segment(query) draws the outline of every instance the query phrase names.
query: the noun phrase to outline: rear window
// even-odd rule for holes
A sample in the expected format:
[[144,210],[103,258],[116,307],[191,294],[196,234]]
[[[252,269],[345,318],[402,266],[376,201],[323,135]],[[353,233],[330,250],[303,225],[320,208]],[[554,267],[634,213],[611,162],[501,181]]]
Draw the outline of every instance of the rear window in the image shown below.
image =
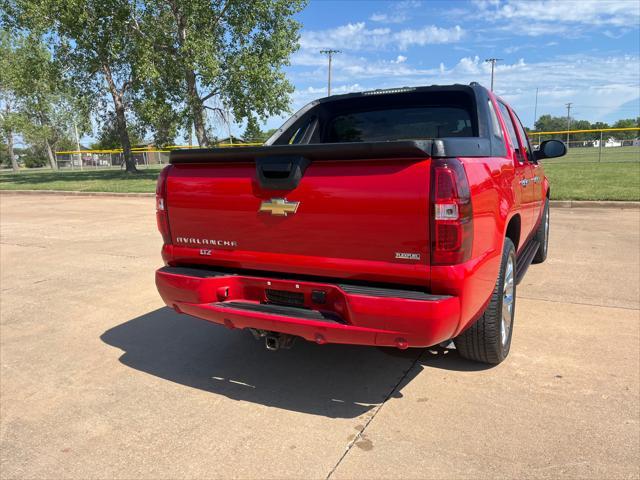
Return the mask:
[[464,108],[445,106],[421,106],[404,108],[393,108],[349,113],[336,116],[329,121],[325,142],[361,142],[384,141],[411,139],[423,139],[449,137],[468,137],[473,136],[472,122],[469,112]]
[[450,137],[478,137],[478,114],[472,89],[461,86],[459,87],[431,87],[411,89],[401,92],[393,92],[377,91],[325,100],[313,106],[299,117],[295,117],[282,133],[274,140],[273,144],[308,143],[337,143],[370,142],[405,140],[417,140]]

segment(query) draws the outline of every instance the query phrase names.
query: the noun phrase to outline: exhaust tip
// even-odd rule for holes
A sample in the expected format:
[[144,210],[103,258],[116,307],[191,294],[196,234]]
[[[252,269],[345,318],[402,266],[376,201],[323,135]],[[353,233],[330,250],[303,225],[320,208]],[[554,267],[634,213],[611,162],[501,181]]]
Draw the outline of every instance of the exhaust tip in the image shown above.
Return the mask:
[[279,343],[279,339],[274,336],[269,335],[265,336],[265,346],[267,350],[272,351],[277,351],[280,347]]

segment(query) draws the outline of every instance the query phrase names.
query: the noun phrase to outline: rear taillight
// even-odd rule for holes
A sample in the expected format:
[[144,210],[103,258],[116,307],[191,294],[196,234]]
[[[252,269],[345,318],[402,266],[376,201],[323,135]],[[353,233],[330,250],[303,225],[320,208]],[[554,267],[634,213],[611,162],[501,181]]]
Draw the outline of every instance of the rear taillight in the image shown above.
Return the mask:
[[432,214],[431,263],[435,265],[446,265],[462,263],[471,257],[473,238],[472,209],[468,182],[462,163],[457,159],[452,158],[448,159],[432,159],[431,186]]
[[156,189],[156,216],[158,229],[162,236],[164,244],[170,244],[172,243],[168,217],[167,202],[167,179],[169,171],[173,166],[169,165],[162,169],[158,177]]

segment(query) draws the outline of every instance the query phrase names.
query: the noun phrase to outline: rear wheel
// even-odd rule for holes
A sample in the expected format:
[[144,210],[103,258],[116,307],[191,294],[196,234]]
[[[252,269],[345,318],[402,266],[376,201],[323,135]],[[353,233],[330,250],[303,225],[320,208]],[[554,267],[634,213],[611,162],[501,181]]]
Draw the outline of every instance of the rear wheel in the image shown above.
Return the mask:
[[543,211],[543,215],[533,240],[539,241],[539,247],[532,261],[532,263],[536,264],[544,262],[547,256],[549,236],[549,199],[545,197],[545,202]]
[[507,237],[504,242],[501,266],[494,290],[488,306],[479,319],[464,332],[454,339],[455,346],[461,356],[467,359],[490,364],[499,364],[506,358],[509,353],[512,335],[515,306],[516,285],[515,280],[515,271],[516,267],[515,248],[511,240]]

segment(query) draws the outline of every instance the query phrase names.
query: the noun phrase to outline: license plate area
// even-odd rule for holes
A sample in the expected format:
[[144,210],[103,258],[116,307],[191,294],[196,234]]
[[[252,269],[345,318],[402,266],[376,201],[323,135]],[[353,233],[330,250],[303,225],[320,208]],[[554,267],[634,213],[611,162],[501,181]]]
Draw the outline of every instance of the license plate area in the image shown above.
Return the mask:
[[265,289],[266,302],[270,304],[290,306],[300,307],[304,307],[305,303],[305,297],[303,292],[294,292],[269,288]]

